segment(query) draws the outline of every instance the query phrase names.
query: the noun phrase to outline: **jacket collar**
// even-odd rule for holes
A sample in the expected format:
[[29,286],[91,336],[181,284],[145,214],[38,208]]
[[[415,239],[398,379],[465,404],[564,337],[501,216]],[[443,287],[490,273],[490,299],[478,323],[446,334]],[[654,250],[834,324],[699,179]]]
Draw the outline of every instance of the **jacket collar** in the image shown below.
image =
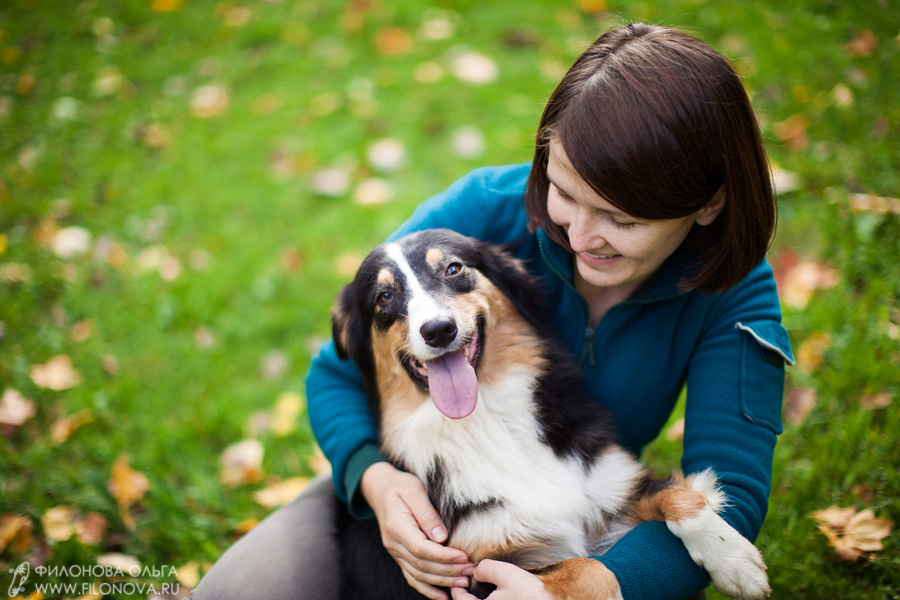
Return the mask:
[[[691,276],[700,254],[697,251],[688,247],[687,244],[682,244],[661,266],[658,270],[626,303],[645,303],[663,300],[681,295],[690,292],[678,289],[678,283],[682,280]],[[537,233],[539,244],[543,251],[541,254],[552,270],[565,278],[570,284],[574,284],[574,262],[571,254],[548,236],[542,228],[538,228]]]

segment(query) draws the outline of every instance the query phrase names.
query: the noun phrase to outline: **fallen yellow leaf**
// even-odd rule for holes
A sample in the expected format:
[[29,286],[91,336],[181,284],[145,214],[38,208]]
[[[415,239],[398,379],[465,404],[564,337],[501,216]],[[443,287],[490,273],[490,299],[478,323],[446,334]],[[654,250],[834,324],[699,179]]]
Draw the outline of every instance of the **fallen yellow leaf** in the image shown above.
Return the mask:
[[33,525],[30,519],[24,516],[9,514],[0,515],[0,553],[9,546],[14,554],[22,554],[28,550],[33,544],[32,533]]
[[54,423],[51,429],[51,437],[56,444],[61,444],[67,440],[77,428],[85,424],[93,421],[93,413],[88,409],[83,409]]
[[65,506],[56,506],[46,511],[41,518],[41,522],[45,536],[52,540],[61,542],[70,539],[75,533],[75,521],[77,514],[71,507]]
[[798,366],[808,372],[815,371],[820,366],[824,359],[824,355],[831,343],[831,336],[823,332],[813,332],[809,336],[798,348],[796,360]]
[[877,558],[871,552],[882,550],[884,546],[882,540],[891,535],[892,521],[876,517],[873,511],[867,508],[858,513],[854,507],[842,508],[833,506],[827,509],[813,512],[810,516],[818,522],[818,529],[828,538],[829,545],[833,546],[838,557],[844,560],[855,561],[861,557],[870,558]]
[[149,490],[149,482],[144,474],[131,468],[127,456],[122,453],[116,460],[112,468],[112,475],[108,485],[112,496],[116,499],[120,515],[127,528],[133,530],[136,525],[133,517],[130,512],[130,508],[137,502],[143,498]]
[[253,495],[256,502],[267,508],[274,508],[280,506],[289,502],[295,498],[307,487],[309,480],[305,478],[295,477],[275,483],[262,490],[256,491]]
[[36,405],[34,401],[25,397],[15,389],[9,388],[4,393],[0,401],[0,426],[10,426],[14,428],[20,427],[36,414]]
[[272,418],[271,427],[272,432],[277,436],[284,436],[296,427],[297,420],[302,410],[303,404],[303,398],[298,394],[294,392],[285,392],[280,395],[276,403]]

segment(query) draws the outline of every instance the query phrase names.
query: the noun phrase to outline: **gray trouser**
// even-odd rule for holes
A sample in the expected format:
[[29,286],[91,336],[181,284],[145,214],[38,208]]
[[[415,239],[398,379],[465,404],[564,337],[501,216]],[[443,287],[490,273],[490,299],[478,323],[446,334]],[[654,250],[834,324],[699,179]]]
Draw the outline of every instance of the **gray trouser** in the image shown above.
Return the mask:
[[338,553],[334,535],[334,490],[330,477],[317,477],[302,494],[290,503],[272,513],[225,552],[204,577],[191,596],[192,600],[299,600],[303,599],[328,600],[339,600],[339,568]]
[[[191,596],[192,600],[339,600],[339,568],[338,551],[334,538],[334,489],[330,477],[323,476],[315,479],[297,499],[274,512],[226,551],[202,580]],[[688,600],[705,600],[706,594],[702,591]]]

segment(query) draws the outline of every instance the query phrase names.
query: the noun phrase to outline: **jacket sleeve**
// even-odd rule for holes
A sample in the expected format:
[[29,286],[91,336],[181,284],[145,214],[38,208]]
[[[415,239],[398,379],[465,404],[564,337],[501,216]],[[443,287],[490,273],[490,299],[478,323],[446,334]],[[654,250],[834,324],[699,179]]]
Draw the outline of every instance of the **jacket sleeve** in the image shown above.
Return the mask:
[[[793,364],[788,335],[783,326],[771,268],[764,262],[733,290],[713,300],[703,332],[698,341],[688,367],[684,444],[682,468],[685,473],[695,473],[710,468],[714,470],[728,502],[721,516],[748,540],[755,541],[767,512],[775,442],[780,431],[785,362]],[[706,572],[693,563],[683,545],[661,522],[640,524],[599,559],[617,575],[625,599],[650,598],[684,599],[704,588],[710,582]]]
[[[372,463],[387,459],[378,452],[376,423],[368,405],[358,369],[352,361],[338,358],[333,343],[328,342],[313,359],[306,380],[307,408],[312,430],[325,455],[331,463],[333,480],[338,495],[357,517],[371,516],[371,510],[356,492],[363,473]],[[446,228],[483,240],[505,243],[507,237],[524,226],[524,212],[522,206],[522,192],[528,172],[527,165],[510,167],[479,169],[456,182],[445,191],[422,204],[414,213],[389,239],[393,240],[412,232],[429,228]]]

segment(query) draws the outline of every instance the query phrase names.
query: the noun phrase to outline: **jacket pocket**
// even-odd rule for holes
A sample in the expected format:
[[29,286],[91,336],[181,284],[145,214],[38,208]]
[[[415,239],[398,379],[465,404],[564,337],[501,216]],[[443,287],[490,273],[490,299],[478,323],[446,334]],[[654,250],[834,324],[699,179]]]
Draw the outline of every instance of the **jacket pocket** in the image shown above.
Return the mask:
[[794,364],[788,332],[779,322],[771,320],[760,320],[745,322],[736,322],[735,327],[744,333],[741,345],[740,400],[742,413],[749,421],[765,426],[777,434],[782,433],[781,409],[784,385],[784,364]]

